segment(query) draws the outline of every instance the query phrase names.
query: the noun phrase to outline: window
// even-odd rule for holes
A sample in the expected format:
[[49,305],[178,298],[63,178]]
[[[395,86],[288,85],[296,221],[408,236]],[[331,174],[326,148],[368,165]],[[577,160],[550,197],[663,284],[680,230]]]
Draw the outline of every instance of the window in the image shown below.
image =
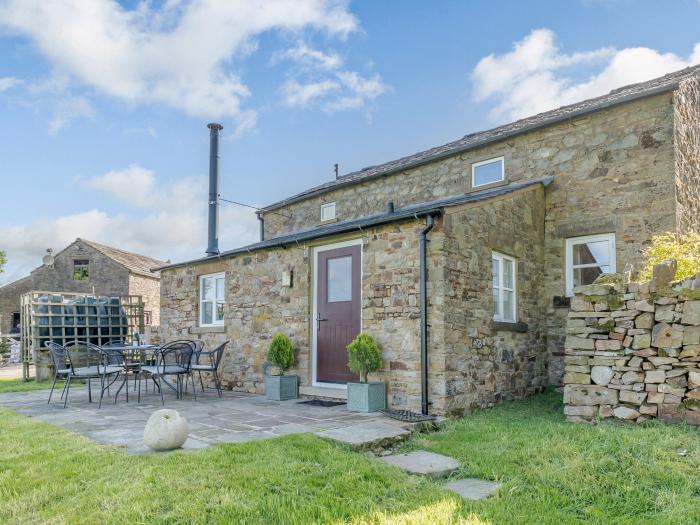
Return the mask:
[[73,275],[73,280],[80,281],[89,279],[89,260],[74,260]]
[[332,202],[321,205],[321,221],[328,221],[336,219],[336,203]]
[[147,325],[151,325],[152,323],[152,311],[145,310],[144,313],[144,324]]
[[327,303],[348,301],[352,300],[352,256],[346,256],[327,260]]
[[223,326],[224,322],[225,286],[224,272],[215,274],[205,275],[200,277],[200,326]]
[[500,182],[504,180],[504,157],[499,157],[497,158],[491,159],[475,163],[472,164],[472,188],[495,183]]
[[572,296],[574,287],[581,285],[591,284],[600,274],[616,271],[615,234],[603,234],[591,236],[571,238],[566,240],[566,292],[568,296]]
[[511,257],[494,252],[493,251],[492,258],[493,291],[494,313],[494,320],[505,322],[516,322],[516,261]]

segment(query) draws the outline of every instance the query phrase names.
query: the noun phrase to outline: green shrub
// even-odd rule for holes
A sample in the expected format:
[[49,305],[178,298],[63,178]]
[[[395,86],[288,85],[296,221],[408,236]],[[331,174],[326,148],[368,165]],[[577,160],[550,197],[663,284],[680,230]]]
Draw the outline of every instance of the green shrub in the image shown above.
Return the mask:
[[293,365],[294,364],[294,352],[291,340],[289,338],[285,333],[278,333],[273,338],[270,344],[267,356],[268,361],[280,370],[282,376]]
[[360,382],[367,383],[367,374],[379,370],[382,366],[382,361],[380,349],[371,335],[363,333],[360,333],[347,347],[349,361],[348,366],[350,370],[360,375]]
[[693,276],[700,271],[700,235],[695,233],[685,234],[677,234],[671,232],[652,237],[652,244],[643,252],[647,260],[647,264],[639,274],[639,280],[643,282],[651,280],[652,276],[653,265],[661,263],[668,259],[675,259],[677,263],[676,279],[681,279]]

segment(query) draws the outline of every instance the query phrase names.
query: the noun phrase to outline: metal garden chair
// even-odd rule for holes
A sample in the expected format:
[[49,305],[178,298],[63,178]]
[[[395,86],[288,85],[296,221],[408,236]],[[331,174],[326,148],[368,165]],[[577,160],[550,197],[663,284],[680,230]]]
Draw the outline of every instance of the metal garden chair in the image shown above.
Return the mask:
[[[183,376],[185,377],[185,383],[191,376],[194,390],[194,379],[191,372],[192,358],[197,345],[192,341],[182,340],[168,343],[160,347],[156,352],[156,365],[141,366],[140,371],[151,375],[156,382],[160,393],[162,405],[164,405],[163,387],[163,382],[175,390],[178,399],[182,398],[184,389]],[[164,376],[176,376],[176,386],[174,387],[167,382]],[[140,386],[141,382],[139,382],[138,395],[138,400],[140,403]],[[196,400],[196,392],[193,392],[195,400]]]
[[114,353],[106,353],[100,348],[88,342],[76,341],[67,344],[65,348],[71,367],[68,376],[64,401],[64,408],[66,407],[70,388],[71,380],[75,378],[87,380],[89,401],[92,402],[91,379],[101,379],[100,408],[104,393],[110,383],[105,386],[107,379],[124,372],[124,364],[123,355]]
[[57,381],[59,377],[65,380],[61,396],[61,400],[65,394],[67,383],[67,379],[70,372],[70,366],[68,362],[66,350],[63,346],[57,343],[49,341],[44,344],[48,348],[51,358],[54,371],[54,377],[50,393],[47,404],[50,404],[51,398]]
[[222,395],[222,391],[220,379],[218,373],[219,366],[220,366],[225,348],[230,341],[226,341],[213,350],[209,351],[200,351],[192,365],[192,371],[198,373],[202,391],[204,391],[204,386],[202,378],[202,372],[208,372],[212,374],[217,392],[220,398]]

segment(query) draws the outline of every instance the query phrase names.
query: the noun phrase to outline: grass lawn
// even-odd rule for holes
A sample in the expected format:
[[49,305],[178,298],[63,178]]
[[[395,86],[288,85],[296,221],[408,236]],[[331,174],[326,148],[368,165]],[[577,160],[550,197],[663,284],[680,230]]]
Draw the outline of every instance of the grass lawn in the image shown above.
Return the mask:
[[[497,479],[505,485],[494,499],[470,503],[444,491],[432,481],[411,477],[380,462],[308,435],[297,435],[271,440],[220,446],[193,452],[129,456],[118,448],[96,445],[81,437],[0,408],[0,523],[332,523],[505,523],[700,523],[700,438],[696,429],[660,425],[624,426],[606,422],[596,427],[566,423],[561,412],[560,395],[550,393],[475,413],[470,417],[450,422],[442,432],[417,436],[404,447],[426,449],[458,457],[463,466],[459,475]],[[679,447],[688,451],[684,456],[677,454]]]
[[[50,389],[52,382],[48,381],[37,382],[33,380],[25,381],[22,379],[14,379],[0,378],[0,393],[28,391],[46,389]],[[63,385],[63,382],[57,384],[57,388],[59,388],[59,396],[60,394],[60,389]]]

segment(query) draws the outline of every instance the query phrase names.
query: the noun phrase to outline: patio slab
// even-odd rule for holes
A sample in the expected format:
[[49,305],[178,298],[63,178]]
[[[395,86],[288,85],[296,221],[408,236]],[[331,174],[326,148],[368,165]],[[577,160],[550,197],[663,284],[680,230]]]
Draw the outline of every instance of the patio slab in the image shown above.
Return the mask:
[[[171,391],[165,394],[165,408],[175,409],[189,421],[190,435],[183,449],[194,450],[220,443],[234,443],[273,438],[294,433],[321,433],[332,430],[342,434],[342,429],[354,427],[349,433],[358,432],[360,427],[366,436],[374,432],[380,434],[390,427],[396,431],[397,423],[381,414],[361,414],[348,412],[345,405],[330,407],[319,407],[299,404],[298,400],[270,401],[259,395],[226,391],[220,399],[213,389],[202,393],[198,392],[196,402],[189,394],[179,401]],[[142,440],[143,429],[151,414],[162,408],[159,396],[151,391],[142,397],[142,404],[137,404],[135,395],[130,392],[129,404],[122,393],[116,405],[113,397],[104,399],[102,407],[98,409],[99,394],[93,393],[93,403],[89,403],[87,388],[71,388],[67,409],[63,407],[59,390],[54,396],[51,405],[47,404],[48,390],[0,394],[0,405],[28,416],[80,434],[98,443],[123,447],[130,453],[149,452]]]
[[384,447],[401,441],[410,436],[411,432],[402,427],[398,422],[388,419],[384,420],[377,420],[365,421],[329,430],[323,430],[315,433],[317,436],[349,445],[355,449],[361,449],[379,447]]
[[446,477],[459,467],[459,461],[454,458],[426,451],[415,451],[413,452],[383,457],[382,460],[398,467],[412,474],[424,475],[436,478]]
[[489,497],[499,489],[502,484],[486,480],[474,478],[464,478],[466,479],[455,480],[444,485],[445,488],[456,493],[465,499],[474,500],[481,500]]

